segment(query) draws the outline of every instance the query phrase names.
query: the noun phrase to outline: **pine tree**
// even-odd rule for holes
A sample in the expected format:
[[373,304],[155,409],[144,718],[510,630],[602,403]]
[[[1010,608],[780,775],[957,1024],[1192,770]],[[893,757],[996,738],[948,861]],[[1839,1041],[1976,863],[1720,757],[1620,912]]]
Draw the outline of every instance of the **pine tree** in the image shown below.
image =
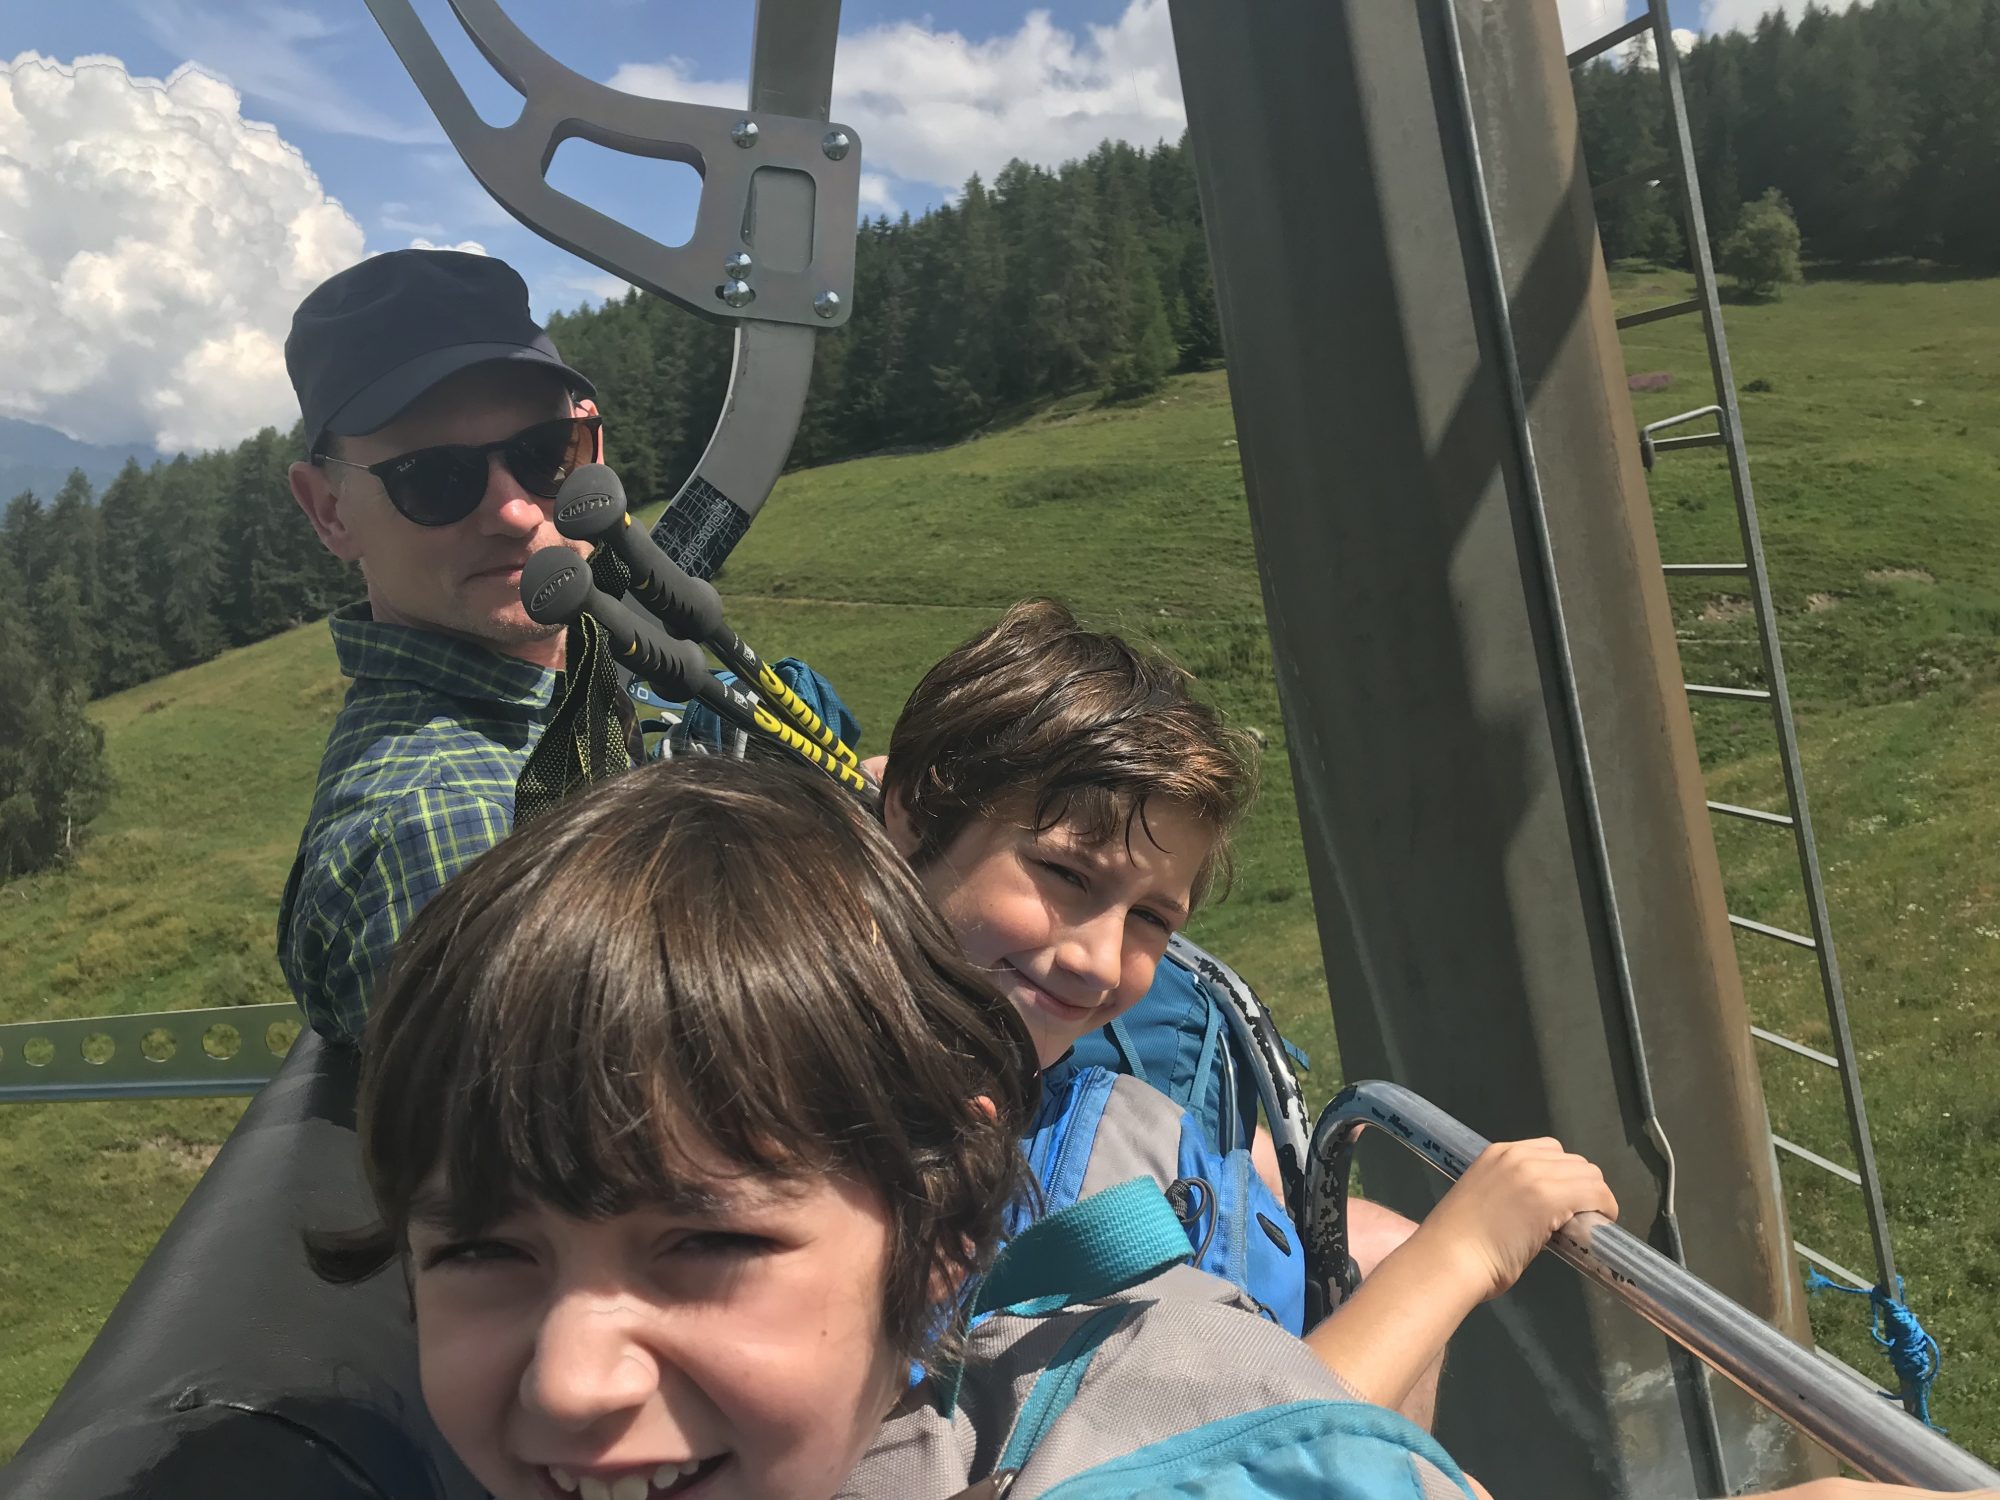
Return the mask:
[[47,567],[47,514],[39,498],[31,491],[23,491],[9,500],[4,516],[0,521],[0,543],[4,543],[4,556],[21,580],[32,580],[43,575]]
[[130,459],[105,491],[99,507],[101,539],[100,585],[104,602],[100,622],[100,684],[105,691],[113,691],[149,679],[168,669],[160,639],[157,598],[150,587],[152,571],[148,560],[149,538],[152,523],[151,476]]
[[0,563],[0,881],[9,880],[68,858],[108,797],[110,780],[104,759],[104,732],[84,714],[85,692],[68,684],[42,657],[40,640],[15,601],[23,583],[9,562]]
[[153,475],[152,534],[140,564],[149,595],[157,602],[157,624],[171,668],[185,667],[208,659],[223,647],[224,639],[216,607],[223,564],[219,526],[220,500],[205,470],[214,466],[180,455]]

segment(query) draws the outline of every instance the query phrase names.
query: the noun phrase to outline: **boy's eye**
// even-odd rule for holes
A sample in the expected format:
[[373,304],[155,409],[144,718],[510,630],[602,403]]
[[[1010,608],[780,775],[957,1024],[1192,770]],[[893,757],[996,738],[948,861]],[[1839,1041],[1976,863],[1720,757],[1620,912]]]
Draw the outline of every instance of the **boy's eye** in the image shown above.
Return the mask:
[[1081,873],[1068,866],[1054,861],[1042,860],[1037,862],[1043,870],[1055,876],[1066,883],[1081,889],[1085,887],[1086,883]]
[[1160,914],[1144,908],[1134,908],[1134,914],[1154,926],[1171,936],[1176,930],[1172,922]]
[[489,1239],[476,1239],[441,1244],[423,1252],[419,1258],[422,1269],[431,1270],[449,1265],[472,1266],[525,1260],[525,1253],[515,1246],[504,1241]]
[[705,1258],[746,1257],[769,1253],[776,1248],[776,1242],[766,1237],[747,1232],[717,1231],[700,1231],[684,1235],[675,1240],[670,1247],[671,1253]]

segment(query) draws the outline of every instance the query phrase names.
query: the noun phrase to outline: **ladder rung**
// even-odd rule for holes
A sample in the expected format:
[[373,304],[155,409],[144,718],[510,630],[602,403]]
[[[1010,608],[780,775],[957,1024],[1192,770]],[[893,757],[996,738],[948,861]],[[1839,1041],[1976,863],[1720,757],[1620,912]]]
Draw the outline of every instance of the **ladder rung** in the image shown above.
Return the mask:
[[1817,944],[1813,938],[1784,929],[1730,914],[1728,918],[1730,925],[1809,950],[1816,950]]
[[1752,1026],[1751,1031],[1754,1037],[1837,1071],[1841,1068],[1838,1059],[1832,1056],[1760,1027]]
[[1794,826],[1794,819],[1789,815],[1713,801],[1706,803],[1710,811],[1743,819],[1787,827]]
[[1771,1140],[1777,1147],[1858,1187],[1863,1184],[1859,1174],[1851,1169],[1829,1160],[1774,1133]]
[[1722,433],[1716,432],[1670,438],[1654,439],[1650,445],[1656,454],[1686,449],[1724,446],[1726,439]]
[[1615,326],[1620,330],[1639,326],[1701,310],[1702,304],[1699,299],[1690,299],[1683,302],[1668,304],[1617,318]]
[[1822,1270],[1846,1281],[1858,1288],[1867,1290],[1874,1284],[1855,1271],[1836,1262],[1794,1239],[1793,1246],[1796,1253]]
[[1567,55],[1567,66],[1574,68],[1645,32],[1652,24],[1650,13],[1645,13]]
[[1646,183],[1668,180],[1676,175],[1675,170],[1669,163],[1662,161],[1624,173],[1594,185],[1592,189],[1593,198],[1599,200],[1614,196],[1631,187]]
[[1683,688],[1692,695],[1756,701],[1768,701],[1772,698],[1769,691],[1762,689],[1751,689],[1702,684],[1686,683]]
[[1746,576],[1750,570],[1748,563],[1694,563],[1690,564],[1665,564],[1662,568],[1667,576]]

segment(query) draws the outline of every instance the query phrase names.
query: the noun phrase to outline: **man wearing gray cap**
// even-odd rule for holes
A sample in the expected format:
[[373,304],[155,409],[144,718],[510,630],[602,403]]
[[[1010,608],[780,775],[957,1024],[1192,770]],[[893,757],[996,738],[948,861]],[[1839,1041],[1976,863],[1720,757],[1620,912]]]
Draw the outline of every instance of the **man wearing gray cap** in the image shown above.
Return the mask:
[[528,619],[518,593],[521,566],[534,550],[570,544],[551,522],[553,496],[575,466],[602,458],[593,385],[565,363],[529,311],[525,283],[502,261],[458,252],[407,250],[371,257],[329,279],[301,303],[285,351],[303,414],[309,457],[290,468],[291,492],[328,551],[359,566],[368,596],[329,620],[341,669],[353,684],[332,730],[279,918],[279,963],[312,1026],[343,1041],[359,1035],[372,986],[407,921],[442,885],[511,829],[517,781],[563,699],[566,634]]

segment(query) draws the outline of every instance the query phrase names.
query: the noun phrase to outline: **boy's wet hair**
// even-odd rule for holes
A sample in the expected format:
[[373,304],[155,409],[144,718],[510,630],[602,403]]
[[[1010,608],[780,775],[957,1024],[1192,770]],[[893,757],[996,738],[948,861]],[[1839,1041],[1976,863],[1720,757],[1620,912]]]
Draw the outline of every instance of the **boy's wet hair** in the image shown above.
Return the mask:
[[1025,796],[1038,833],[1067,821],[1090,843],[1147,830],[1146,806],[1156,798],[1180,806],[1216,833],[1216,845],[1194,886],[1199,901],[1218,869],[1228,870],[1228,837],[1255,795],[1256,761],[1249,737],[1226,726],[1216,710],[1192,695],[1190,675],[1162,655],[1136,647],[1117,635],[1084,629],[1065,606],[1048,598],[1015,604],[997,623],[939,660],[913,691],[893,731],[884,783],[885,795],[899,799],[917,839],[911,862],[921,869],[940,857],[970,821],[1016,811]]
[[314,1265],[331,1280],[360,1280],[402,1256],[413,1206],[441,1215],[454,1235],[475,1236],[528,1199],[587,1220],[688,1198],[721,1173],[799,1181],[838,1173],[879,1192],[892,1226],[884,1299],[886,1334],[900,1353],[919,1358],[939,1329],[940,1296],[986,1263],[1025,1175],[1018,1143],[1033,1100],[1034,1050],[1014,1010],[965,959],[876,822],[823,774],[787,763],[684,758],[633,772],[543,817],[475,862],[422,911],[400,944],[367,1026],[359,1103],[362,1156],[383,1224],[358,1235],[314,1237]]

